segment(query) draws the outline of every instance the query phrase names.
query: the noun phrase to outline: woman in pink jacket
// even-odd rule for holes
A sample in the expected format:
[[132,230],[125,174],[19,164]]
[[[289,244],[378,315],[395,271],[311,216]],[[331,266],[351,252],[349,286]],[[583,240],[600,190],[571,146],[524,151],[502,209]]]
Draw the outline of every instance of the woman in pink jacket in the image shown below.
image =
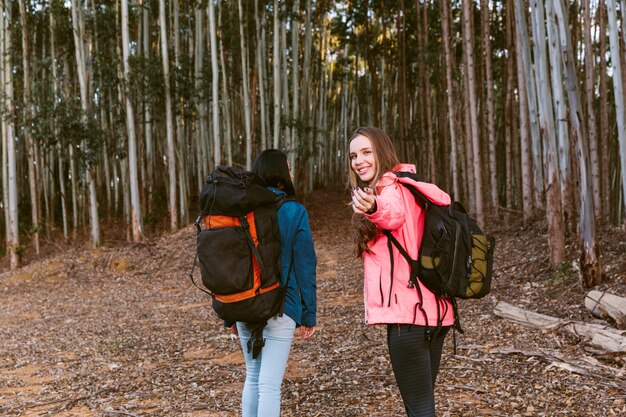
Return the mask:
[[[415,172],[415,166],[399,163],[393,144],[390,139],[382,130],[372,127],[361,127],[355,131],[349,142],[350,182],[352,193],[353,220],[356,254],[364,260],[364,287],[365,319],[368,324],[387,324],[387,341],[393,370],[405,407],[408,417],[435,416],[434,387],[445,337],[454,322],[453,308],[449,299],[436,296],[420,283],[414,285],[409,281],[410,265],[381,231],[388,230],[402,245],[413,259],[417,259],[424,226],[424,213],[416,203],[410,191],[400,184],[393,172],[402,171]],[[417,182],[420,191],[438,203],[450,204],[450,197],[433,184]]]

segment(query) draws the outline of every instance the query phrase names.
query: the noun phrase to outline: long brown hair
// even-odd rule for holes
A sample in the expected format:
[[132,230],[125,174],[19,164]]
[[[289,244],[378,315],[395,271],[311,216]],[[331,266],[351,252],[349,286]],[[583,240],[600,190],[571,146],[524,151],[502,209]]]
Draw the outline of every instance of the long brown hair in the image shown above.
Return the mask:
[[[379,128],[373,127],[360,127],[354,131],[348,142],[348,147],[347,154],[349,170],[349,182],[348,187],[351,189],[358,186],[367,186],[373,189],[375,195],[377,192],[376,185],[384,173],[391,171],[400,163],[396,153],[393,143],[387,134]],[[351,163],[349,147],[352,140],[361,135],[367,137],[370,142],[376,164],[375,165],[376,169],[372,181],[368,184],[364,184],[358,177],[351,167]],[[369,252],[368,243],[380,235],[380,230],[364,216],[360,214],[354,213],[352,218],[353,230],[353,237],[355,245],[355,253],[357,257],[362,257],[363,252]]]

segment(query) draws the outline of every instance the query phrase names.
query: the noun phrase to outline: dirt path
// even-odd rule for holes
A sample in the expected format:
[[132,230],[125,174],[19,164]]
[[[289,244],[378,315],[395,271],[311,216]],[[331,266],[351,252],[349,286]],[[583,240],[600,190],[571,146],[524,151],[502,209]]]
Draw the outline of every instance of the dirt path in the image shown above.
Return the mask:
[[[0,416],[237,416],[245,367],[238,343],[225,333],[203,294],[191,286],[186,275],[191,265],[194,241],[192,227],[145,244],[91,251],[74,251],[24,268],[16,274],[0,274]],[[496,261],[497,269],[493,294],[482,300],[460,305],[466,335],[457,335],[457,356],[452,356],[452,336],[447,339],[436,395],[439,416],[609,416],[626,414],[624,359],[593,350],[589,345],[570,336],[516,327],[492,315],[493,307],[499,299],[562,317],[585,318],[578,301],[580,291],[567,280],[556,284],[530,277],[546,266],[540,261],[522,267],[531,250],[540,256],[544,239],[532,230],[500,233]],[[363,325],[361,265],[351,257],[349,222],[350,212],[341,205],[341,193],[319,192],[308,202],[318,257],[318,332],[310,342],[295,341],[283,387],[283,416],[403,417],[401,402],[388,364],[384,327]],[[579,376],[539,357],[489,353],[493,348],[542,349],[556,352],[568,358],[590,358],[623,373],[621,378],[611,371]]]

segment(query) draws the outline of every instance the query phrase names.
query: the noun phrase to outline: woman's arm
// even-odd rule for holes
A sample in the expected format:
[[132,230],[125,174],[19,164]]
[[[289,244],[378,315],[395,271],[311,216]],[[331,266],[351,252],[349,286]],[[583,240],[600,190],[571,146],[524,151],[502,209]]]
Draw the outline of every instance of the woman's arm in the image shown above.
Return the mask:
[[405,220],[405,207],[403,201],[402,194],[400,189],[401,185],[396,182],[380,187],[380,193],[375,196],[376,204],[374,213],[365,213],[364,215],[379,228],[385,230],[396,230],[404,224]]
[[308,327],[312,327],[316,325],[316,268],[317,262],[310,228],[308,215],[304,207],[300,206],[299,214],[297,218],[297,227],[293,242],[293,265],[302,303],[302,326]]

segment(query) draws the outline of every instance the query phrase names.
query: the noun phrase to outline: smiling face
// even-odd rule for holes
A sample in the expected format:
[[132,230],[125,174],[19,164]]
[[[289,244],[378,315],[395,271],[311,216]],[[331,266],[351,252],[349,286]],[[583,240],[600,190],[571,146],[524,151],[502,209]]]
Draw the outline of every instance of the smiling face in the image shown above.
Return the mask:
[[372,144],[369,138],[363,135],[358,135],[351,140],[349,148],[350,154],[351,167],[360,180],[368,184],[374,179],[377,169],[377,165]]

